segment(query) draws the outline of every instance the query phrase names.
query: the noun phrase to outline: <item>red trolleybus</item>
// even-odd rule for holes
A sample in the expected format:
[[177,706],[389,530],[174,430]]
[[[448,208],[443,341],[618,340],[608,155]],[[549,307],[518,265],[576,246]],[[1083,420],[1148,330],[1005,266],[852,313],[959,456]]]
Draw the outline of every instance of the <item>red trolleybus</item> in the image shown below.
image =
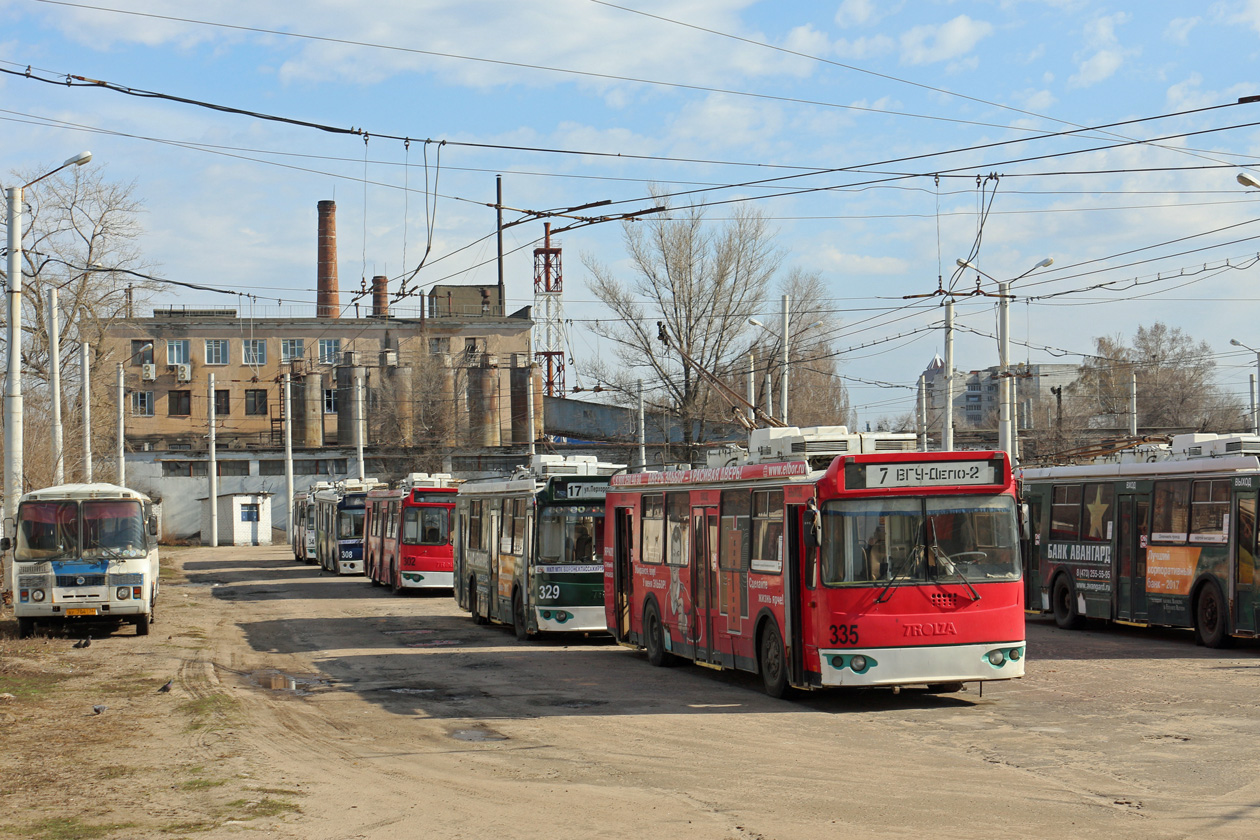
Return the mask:
[[761,673],[768,694],[782,697],[790,688],[923,685],[934,691],[957,691],[967,682],[1018,678],[1024,674],[1024,620],[1015,490],[1010,467],[1002,452],[868,453],[836,457],[824,473],[802,461],[613,476],[606,503],[605,573],[606,613],[610,630],[621,643],[646,648],[649,662],[660,666],[679,656],[705,665]]
[[398,489],[370,491],[367,496],[367,534],[365,540],[365,572],[371,583],[389,585],[395,594],[407,589],[450,589],[453,584],[452,518],[457,494],[457,483],[447,474],[413,473],[403,480]]

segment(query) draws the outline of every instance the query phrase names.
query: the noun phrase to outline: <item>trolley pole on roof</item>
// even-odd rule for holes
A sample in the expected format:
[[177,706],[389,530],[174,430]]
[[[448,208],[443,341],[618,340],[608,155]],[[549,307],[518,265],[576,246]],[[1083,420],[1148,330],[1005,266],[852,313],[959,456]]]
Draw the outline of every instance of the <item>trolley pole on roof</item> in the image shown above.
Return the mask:
[[954,314],[953,301],[950,297],[945,303],[945,404],[943,414],[942,443],[942,451],[953,451],[953,364]]

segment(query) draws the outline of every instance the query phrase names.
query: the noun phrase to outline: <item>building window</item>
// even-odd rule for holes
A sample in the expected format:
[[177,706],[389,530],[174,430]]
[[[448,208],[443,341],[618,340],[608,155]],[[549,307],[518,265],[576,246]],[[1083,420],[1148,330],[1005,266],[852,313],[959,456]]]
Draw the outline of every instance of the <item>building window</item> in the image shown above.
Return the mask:
[[289,363],[302,360],[304,357],[304,339],[281,339],[281,363]]
[[188,451],[192,449],[192,444],[185,442],[172,442],[167,445],[167,449],[170,451]]
[[249,389],[245,391],[245,415],[267,415],[267,391],[264,389]]
[[217,474],[221,476],[246,476],[250,475],[250,461],[247,459],[230,459],[226,460],[216,461],[217,470]]
[[240,516],[242,522],[256,522],[260,521],[259,514],[259,505],[256,503],[242,503],[241,507]]
[[318,347],[320,364],[338,364],[341,350],[340,347],[341,343],[340,339],[319,339],[319,343]]
[[191,360],[190,355],[190,340],[167,340],[166,345],[167,365],[189,364]]
[[133,339],[131,342],[131,358],[132,364],[136,365],[153,364],[154,354],[154,342],[149,339]]
[[247,339],[242,341],[243,349],[243,364],[257,366],[266,364],[267,357],[266,350],[266,339]]
[[429,338],[428,345],[430,354],[434,355],[449,354],[450,350],[450,338]]
[[336,414],[338,409],[337,389],[324,389],[323,393],[324,409],[324,414]]
[[229,348],[227,339],[207,339],[205,342],[205,363],[208,365],[226,365],[228,361]]
[[216,417],[224,417],[230,415],[230,390],[215,390],[215,411]]
[[[294,460],[293,467],[295,476],[325,476],[344,475],[348,473],[348,459],[314,459]],[[285,461],[280,459],[261,459],[259,463],[259,475],[266,476],[280,476],[285,474]]]
[[208,475],[207,461],[202,461],[181,460],[183,461],[162,461],[163,475],[167,477],[184,476],[204,476]]
[[981,386],[980,383],[967,383],[967,391],[975,391],[977,392],[981,390]]
[[131,412],[133,416],[154,416],[154,393],[151,391],[137,391],[132,393],[132,410]]
[[173,416],[188,416],[191,412],[191,391],[187,390],[173,390],[168,393],[168,415]]

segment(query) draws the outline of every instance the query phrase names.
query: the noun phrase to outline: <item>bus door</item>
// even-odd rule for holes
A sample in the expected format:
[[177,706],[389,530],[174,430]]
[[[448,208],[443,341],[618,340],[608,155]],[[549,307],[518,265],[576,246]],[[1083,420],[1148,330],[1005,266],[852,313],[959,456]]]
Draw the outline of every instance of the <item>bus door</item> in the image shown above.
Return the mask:
[[614,581],[613,614],[610,618],[609,627],[613,630],[618,641],[626,641],[630,631],[630,619],[633,588],[632,555],[633,537],[633,509],[628,507],[616,507],[614,511]]
[[716,662],[719,658],[718,651],[713,639],[713,614],[716,601],[716,578],[718,562],[718,507],[691,507],[693,553],[691,567],[692,614],[691,619],[692,634],[695,645],[695,660],[699,662]]
[[1260,627],[1260,604],[1257,605],[1255,575],[1257,542],[1256,538],[1257,490],[1240,490],[1235,496],[1232,522],[1237,526],[1230,529],[1233,546],[1231,566],[1233,570],[1231,601],[1233,606],[1235,630],[1256,632]]
[[[488,565],[489,599],[486,611],[486,616],[495,619],[499,619],[500,584],[499,580],[500,550],[500,540],[501,536],[500,525],[501,504],[497,502],[491,503],[487,502],[486,507],[489,513],[490,523],[489,539],[486,548],[487,561]],[[510,581],[508,581],[508,589],[510,597]]]
[[1146,592],[1146,561],[1150,499],[1148,494],[1122,494],[1117,497],[1119,530],[1112,570],[1114,584],[1113,591],[1115,617],[1120,620],[1142,622],[1148,619]]
[[814,595],[817,554],[817,549],[806,550],[803,530],[805,526],[804,515],[806,507],[802,505],[787,505],[787,540],[785,561],[783,566],[786,578],[784,582],[784,618],[787,625],[784,629],[787,649],[790,684],[797,685],[805,684],[804,654],[808,636],[808,644],[814,648],[817,644],[812,623],[807,624],[803,619],[803,609],[806,597],[805,588],[808,587],[810,596]]

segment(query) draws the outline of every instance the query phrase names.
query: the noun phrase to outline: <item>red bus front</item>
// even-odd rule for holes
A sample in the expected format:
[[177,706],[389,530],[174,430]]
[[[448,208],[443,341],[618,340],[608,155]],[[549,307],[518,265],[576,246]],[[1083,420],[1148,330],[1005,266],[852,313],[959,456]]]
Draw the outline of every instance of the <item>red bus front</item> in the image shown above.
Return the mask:
[[402,588],[451,588],[453,584],[453,559],[452,526],[457,488],[416,488],[403,500],[399,541],[399,577]]

